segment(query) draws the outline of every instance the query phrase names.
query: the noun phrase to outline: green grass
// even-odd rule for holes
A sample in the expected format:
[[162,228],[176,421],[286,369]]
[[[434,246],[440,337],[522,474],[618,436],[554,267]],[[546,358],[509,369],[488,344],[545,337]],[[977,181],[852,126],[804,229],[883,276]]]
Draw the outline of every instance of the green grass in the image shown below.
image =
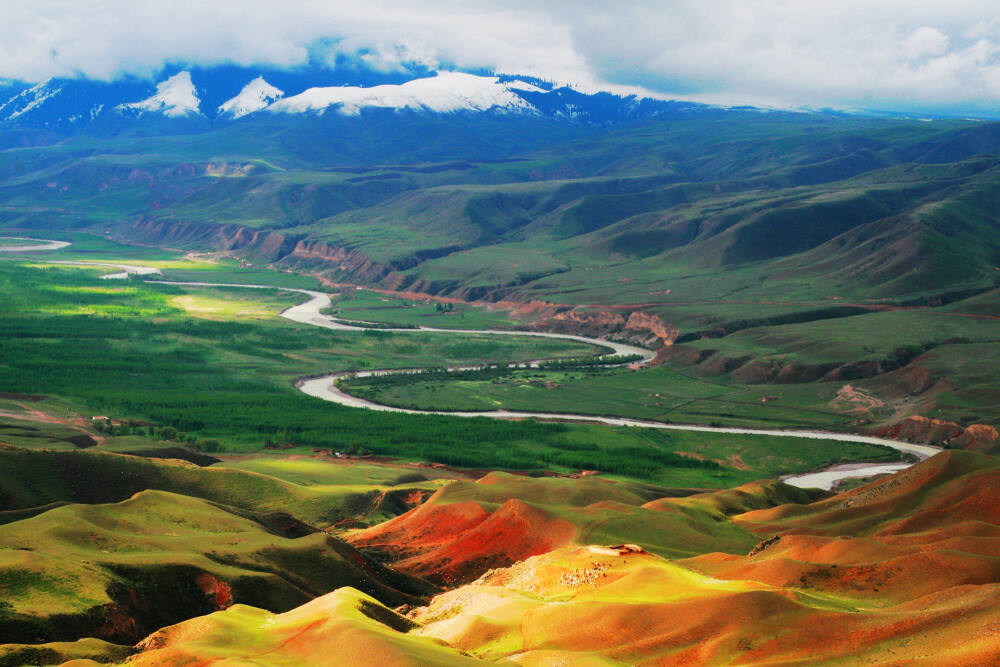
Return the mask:
[[146,246],[123,244],[95,234],[47,229],[43,231],[21,233],[17,235],[58,240],[70,242],[69,246],[57,250],[34,254],[32,257],[42,261],[61,260],[139,263],[168,261],[176,259],[181,255],[176,251],[168,250]]
[[939,345],[999,341],[1000,335],[996,322],[954,316],[948,312],[918,311],[879,312],[837,319],[743,330],[720,339],[707,339],[687,343],[690,347],[715,350],[730,357],[776,358],[786,363],[803,363],[808,364],[890,359],[902,348],[928,348]]
[[[253,458],[225,461],[215,465],[212,469],[234,469],[258,473],[303,486],[355,486],[370,487],[374,485],[391,487],[396,485],[419,486],[422,478],[428,481],[444,481],[459,478],[457,474],[437,469],[399,465],[382,465],[368,464],[354,460],[348,462],[331,462],[305,459],[291,460],[285,457],[259,455]],[[433,484],[428,484],[426,488],[432,488]]]
[[[142,490],[153,489],[194,497],[236,508],[260,516],[276,512],[284,512],[310,524],[324,527],[347,518],[364,519],[364,509],[369,506],[374,495],[389,488],[378,484],[330,485],[304,485],[237,466],[200,468],[189,464],[109,453],[95,449],[83,451],[36,451],[6,447],[0,449],[0,466],[5,476],[1,486],[4,511],[11,513],[3,517],[4,521],[21,518],[17,511],[42,507],[58,502],[99,503],[119,502]],[[429,488],[432,484],[412,482],[402,488]]]
[[8,665],[43,665],[60,664],[74,660],[92,660],[97,663],[110,664],[124,661],[135,650],[128,646],[123,646],[92,638],[87,638],[72,642],[52,642],[41,644],[0,644],[0,664]]
[[[203,500],[160,491],[144,491],[115,505],[69,505],[0,527],[0,585],[6,605],[0,612],[0,635],[12,642],[66,640],[88,635],[123,643],[136,641],[156,628],[214,610],[216,599],[204,593],[198,579],[207,574],[226,584],[235,600],[282,612],[344,585],[372,590],[378,598],[393,604],[412,599],[412,594],[427,592],[428,587],[368,563],[357,563],[353,550],[321,533],[282,537],[264,525]],[[136,619],[136,625],[120,627],[104,622],[99,607],[115,603]],[[169,587],[169,596],[158,593]]]
[[304,289],[323,290],[318,279],[298,274],[257,267],[240,267],[232,261],[218,260],[211,263],[190,261],[168,263],[161,267],[164,273],[164,280],[187,282],[208,282],[238,284],[257,284]]
[[[465,467],[572,470],[586,468],[684,486],[719,487],[780,471],[800,470],[843,457],[844,447],[814,441],[769,466],[740,471],[721,456],[722,466],[675,455],[702,436],[677,436],[595,426],[375,413],[333,405],[301,394],[290,383],[297,376],[345,369],[438,366],[443,364],[503,361],[585,353],[587,346],[545,339],[405,332],[330,332],[288,322],[275,316],[288,302],[288,294],[221,289],[189,290],[132,281],[115,286],[80,271],[51,267],[37,271],[8,264],[0,266],[2,290],[0,333],[5,352],[0,368],[0,391],[52,394],[72,401],[87,413],[142,420],[178,430],[184,440],[218,439],[226,450],[256,451],[269,442],[295,445],[307,452],[315,448],[440,462]],[[853,455],[880,457],[881,451],[870,449]],[[767,438],[758,441],[761,452],[773,446]],[[203,308],[199,316],[176,306]],[[725,438],[705,437],[705,442],[724,443]],[[239,316],[255,308],[254,316]]]
[[562,371],[521,370],[490,374],[466,373],[462,378],[425,380],[417,376],[397,376],[389,378],[357,378],[341,382],[350,393],[382,403],[419,409],[480,410],[498,409],[619,416],[674,422],[769,427],[789,425],[834,429],[848,427],[852,417],[828,405],[838,387],[810,385],[780,388],[738,384],[725,378],[700,377],[676,368],[654,367],[634,371],[622,369],[586,369]]
[[[58,250],[32,254],[31,258],[41,263],[47,262],[70,261],[135,264],[160,268],[164,273],[164,280],[203,282],[258,284],[309,289],[321,289],[321,283],[313,277],[257,266],[247,266],[234,259],[216,254],[208,256],[186,256],[182,252],[146,246],[124,244],[98,235],[57,230],[45,230],[42,237],[71,242],[69,246]],[[96,267],[93,271],[107,274],[111,269]],[[40,236],[34,232],[21,235]],[[0,239],[0,243],[16,243]]]
[[[23,419],[0,417],[0,443],[30,449],[51,449],[72,450],[91,445],[95,443],[87,433],[81,429],[55,424],[33,421],[30,415],[25,414]],[[4,410],[6,401],[0,401],[0,410]],[[16,410],[20,406],[11,406]]]
[[407,326],[422,326],[455,329],[509,328],[521,323],[508,317],[505,313],[464,304],[441,305],[435,302],[399,298],[368,290],[356,290],[343,293],[333,300],[331,314],[338,318]]
[[[767,395],[781,399],[758,406],[757,413],[796,423],[820,424],[829,417],[828,427],[847,424],[859,416],[878,423],[899,418],[898,408],[908,415],[914,396],[934,388],[920,407],[921,414],[966,424],[977,423],[1000,424],[1000,387],[982,360],[993,358],[1000,343],[1000,331],[995,320],[958,316],[964,300],[951,307],[882,312],[818,321],[755,327],[724,336],[684,342],[676,351],[679,358],[696,350],[706,356],[697,366],[673,365],[677,370],[746,391],[733,397],[736,402],[715,409],[722,419],[727,414],[743,415],[753,402]],[[865,391],[884,405],[858,413],[858,405],[836,404],[836,393],[848,382]],[[984,304],[989,302],[975,298],[970,302]],[[829,374],[829,381],[814,381]],[[787,378],[775,385],[773,379],[782,377]]]
[[937,377],[949,377],[951,386],[937,397],[936,404],[928,416],[955,421],[965,424],[985,423],[990,424],[1000,424],[1000,392],[993,364],[983,362],[1000,356],[1000,343],[958,345],[956,346],[943,346],[930,351],[921,364]]
[[509,283],[530,282],[533,277],[548,276],[556,272],[566,270],[569,265],[553,253],[538,248],[536,243],[529,242],[495,247],[482,247],[451,254],[443,258],[430,260],[421,264],[418,270],[411,271],[410,275],[432,281],[451,281],[467,286],[492,286]]

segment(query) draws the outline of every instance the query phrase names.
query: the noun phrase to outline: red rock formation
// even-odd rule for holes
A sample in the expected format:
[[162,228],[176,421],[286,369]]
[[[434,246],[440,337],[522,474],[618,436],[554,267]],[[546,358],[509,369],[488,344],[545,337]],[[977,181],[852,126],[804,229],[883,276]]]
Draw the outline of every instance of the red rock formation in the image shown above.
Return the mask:
[[625,312],[616,309],[599,307],[578,307],[549,314],[546,310],[536,304],[533,309],[537,314],[532,324],[534,329],[614,339],[656,349],[672,345],[680,331],[655,315],[641,311]]
[[953,447],[978,451],[987,451],[995,447],[1000,434],[995,427],[982,424],[974,424],[966,427],[954,422],[914,415],[888,427],[878,430],[876,434],[891,438],[947,445]]
[[221,610],[226,609],[233,605],[233,596],[231,586],[227,583],[218,579],[209,573],[203,573],[197,577],[196,583],[200,587],[207,597],[211,599],[216,610]]

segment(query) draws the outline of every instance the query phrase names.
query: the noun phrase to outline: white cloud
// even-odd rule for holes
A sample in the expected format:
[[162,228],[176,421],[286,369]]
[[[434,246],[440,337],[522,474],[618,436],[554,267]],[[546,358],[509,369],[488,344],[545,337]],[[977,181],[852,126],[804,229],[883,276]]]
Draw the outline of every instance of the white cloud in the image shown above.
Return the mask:
[[902,54],[909,59],[916,59],[926,56],[938,56],[947,51],[949,39],[945,33],[935,28],[925,26],[915,30],[903,40]]
[[0,29],[0,77],[34,80],[77,73],[109,79],[123,72],[149,74],[166,61],[296,64],[306,61],[310,44],[322,39],[384,71],[414,62],[532,74],[589,87],[597,85],[641,86],[665,94],[738,103],[856,106],[965,111],[1000,110],[1000,28],[993,0],[811,0],[646,0],[612,3],[601,0],[463,0],[367,0],[363,3],[332,0],[182,0],[133,2],[129,0],[34,0],[30,3],[7,3]]

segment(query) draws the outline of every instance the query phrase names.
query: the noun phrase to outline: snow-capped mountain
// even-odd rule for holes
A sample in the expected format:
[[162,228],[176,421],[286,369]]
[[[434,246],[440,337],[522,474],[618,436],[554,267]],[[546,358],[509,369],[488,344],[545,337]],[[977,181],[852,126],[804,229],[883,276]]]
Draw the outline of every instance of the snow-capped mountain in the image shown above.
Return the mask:
[[116,108],[121,110],[134,112],[140,115],[147,112],[158,113],[171,118],[175,118],[200,115],[200,101],[189,71],[182,71],[157,84],[156,94],[138,102],[120,104]]
[[51,84],[51,80],[47,80],[37,85],[22,91],[0,106],[0,114],[6,120],[13,120],[29,112],[60,92],[62,88]]
[[267,107],[267,111],[274,113],[287,113],[324,112],[331,108],[348,115],[358,115],[365,108],[382,108],[443,113],[462,111],[477,111],[500,110],[511,112],[538,111],[516,91],[546,92],[541,88],[519,80],[503,83],[498,77],[480,76],[457,72],[440,72],[436,76],[416,79],[397,85],[383,85],[371,87],[333,87],[311,88],[297,95],[283,99]]
[[354,118],[370,113],[517,115],[601,126],[694,108],[700,105],[614,95],[607,93],[588,94],[528,77],[480,75],[453,71],[415,71],[409,74],[327,69],[316,65],[294,70],[222,66],[211,68],[168,69],[154,81],[131,77],[109,82],[75,78],[52,79],[35,85],[0,80],[0,125],[43,128],[63,133],[91,131],[114,134],[135,127],[156,127],[156,131],[200,131],[231,123],[294,123],[298,117]]
[[228,100],[218,107],[217,111],[222,115],[227,115],[236,119],[265,108],[283,97],[284,92],[266,81],[261,75],[245,85],[238,95]]
[[0,88],[0,124],[5,123],[67,131],[79,130],[87,127],[102,115],[124,101],[138,99],[149,92],[152,87],[149,83],[130,79],[114,82],[104,82],[81,79],[50,79],[32,86],[26,85],[19,86],[10,84]]

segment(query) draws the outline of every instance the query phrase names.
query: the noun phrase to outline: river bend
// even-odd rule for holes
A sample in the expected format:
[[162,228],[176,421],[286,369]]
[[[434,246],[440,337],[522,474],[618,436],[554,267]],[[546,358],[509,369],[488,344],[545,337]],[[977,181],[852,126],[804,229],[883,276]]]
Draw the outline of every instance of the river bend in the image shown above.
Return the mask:
[[[499,410],[487,411],[457,411],[415,410],[381,404],[351,395],[339,388],[336,381],[349,376],[363,377],[408,373],[419,373],[421,369],[385,369],[352,372],[348,371],[300,379],[295,384],[303,393],[348,407],[407,414],[440,415],[471,418],[518,419],[528,418],[605,424],[615,426],[717,433],[793,437],[883,445],[922,460],[940,452],[940,448],[922,444],[909,443],[873,436],[805,430],[764,429],[673,424],[649,420],[590,415]],[[220,283],[170,282],[178,285],[282,290],[304,294],[311,298],[282,312],[282,316],[293,321],[334,330],[364,331],[364,327],[343,323],[320,312],[332,306],[330,296],[323,292],[292,288],[278,288],[261,285],[236,285]],[[797,487],[830,489],[843,480],[897,472],[913,464],[906,462],[889,463],[854,463],[838,465],[820,471],[784,476],[783,481]],[[533,336],[577,341],[612,349],[606,356],[641,356],[639,363],[648,363],[656,354],[651,350],[615,342],[575,335],[509,330],[462,330],[422,327],[377,329],[383,331],[402,332],[479,333],[483,334]],[[470,370],[479,366],[461,366],[452,370]],[[530,366],[537,362],[524,362]]]

